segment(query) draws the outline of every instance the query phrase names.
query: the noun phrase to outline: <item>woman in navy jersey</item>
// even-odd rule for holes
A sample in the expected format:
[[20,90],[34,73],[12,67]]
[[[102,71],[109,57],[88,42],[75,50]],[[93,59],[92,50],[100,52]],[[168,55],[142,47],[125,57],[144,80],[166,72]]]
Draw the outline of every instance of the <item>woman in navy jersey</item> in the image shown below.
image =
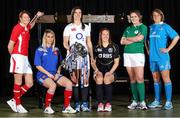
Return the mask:
[[[98,102],[98,107],[97,111],[111,111],[112,109],[111,103],[112,93],[112,84],[114,81],[114,73],[117,68],[119,64],[120,55],[119,52],[119,46],[112,42],[110,34],[110,30],[106,28],[102,28],[100,31],[99,35],[99,39],[98,44],[94,49],[94,53],[95,63],[93,64],[92,65],[95,71],[94,79],[96,83],[96,95]],[[106,100],[104,102],[103,99],[103,93],[104,91]],[[104,86],[104,90],[103,92],[103,88]]]

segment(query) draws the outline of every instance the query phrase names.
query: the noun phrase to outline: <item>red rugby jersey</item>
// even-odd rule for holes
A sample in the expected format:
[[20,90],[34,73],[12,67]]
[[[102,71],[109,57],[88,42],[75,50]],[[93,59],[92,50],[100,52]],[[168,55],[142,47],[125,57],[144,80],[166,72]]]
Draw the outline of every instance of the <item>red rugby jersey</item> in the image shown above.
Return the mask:
[[12,31],[10,39],[11,40],[15,42],[13,52],[12,50],[12,54],[21,54],[27,56],[28,56],[28,50],[29,46],[30,34],[29,32],[31,28],[31,27],[30,23],[29,25],[26,26],[28,27],[24,27],[19,23],[16,25],[15,25]]

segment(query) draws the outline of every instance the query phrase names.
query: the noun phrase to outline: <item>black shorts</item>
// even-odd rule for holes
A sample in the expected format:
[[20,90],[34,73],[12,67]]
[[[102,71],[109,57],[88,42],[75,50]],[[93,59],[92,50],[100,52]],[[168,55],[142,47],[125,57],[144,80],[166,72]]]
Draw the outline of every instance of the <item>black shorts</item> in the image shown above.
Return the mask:
[[114,64],[107,65],[103,65],[99,63],[96,63],[96,65],[99,71],[103,73],[104,76],[105,74],[105,73],[110,71],[113,65]]
[[[99,71],[102,72],[102,73],[104,77],[105,73],[110,71],[113,65],[108,65],[104,66],[106,65],[96,64]],[[114,82],[116,80],[117,76],[115,72],[113,73],[114,77]]]

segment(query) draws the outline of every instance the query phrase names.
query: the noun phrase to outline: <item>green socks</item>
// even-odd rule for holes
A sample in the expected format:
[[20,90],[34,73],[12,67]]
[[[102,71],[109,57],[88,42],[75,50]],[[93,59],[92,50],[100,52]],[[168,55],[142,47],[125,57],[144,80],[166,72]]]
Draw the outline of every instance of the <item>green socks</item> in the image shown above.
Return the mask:
[[145,86],[144,82],[140,83],[131,83],[130,85],[133,97],[133,100],[137,101],[136,102],[140,100],[140,102],[145,101]]
[[131,90],[133,97],[133,101],[134,99],[137,103],[138,99],[138,95],[137,84],[135,83],[130,83]]
[[145,86],[144,82],[140,83],[137,83],[137,90],[139,95],[140,101],[140,102],[145,101]]

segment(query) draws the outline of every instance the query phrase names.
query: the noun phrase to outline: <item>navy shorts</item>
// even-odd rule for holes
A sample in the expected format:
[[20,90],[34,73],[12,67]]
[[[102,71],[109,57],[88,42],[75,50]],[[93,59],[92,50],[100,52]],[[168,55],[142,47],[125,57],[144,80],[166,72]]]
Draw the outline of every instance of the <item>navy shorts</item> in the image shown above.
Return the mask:
[[[37,74],[37,82],[41,85],[43,85],[44,81],[48,78],[49,78],[46,74],[42,73],[38,73],[40,74]],[[64,75],[60,74],[59,75],[55,82],[56,82]],[[53,74],[54,76],[56,75],[54,74]]]

